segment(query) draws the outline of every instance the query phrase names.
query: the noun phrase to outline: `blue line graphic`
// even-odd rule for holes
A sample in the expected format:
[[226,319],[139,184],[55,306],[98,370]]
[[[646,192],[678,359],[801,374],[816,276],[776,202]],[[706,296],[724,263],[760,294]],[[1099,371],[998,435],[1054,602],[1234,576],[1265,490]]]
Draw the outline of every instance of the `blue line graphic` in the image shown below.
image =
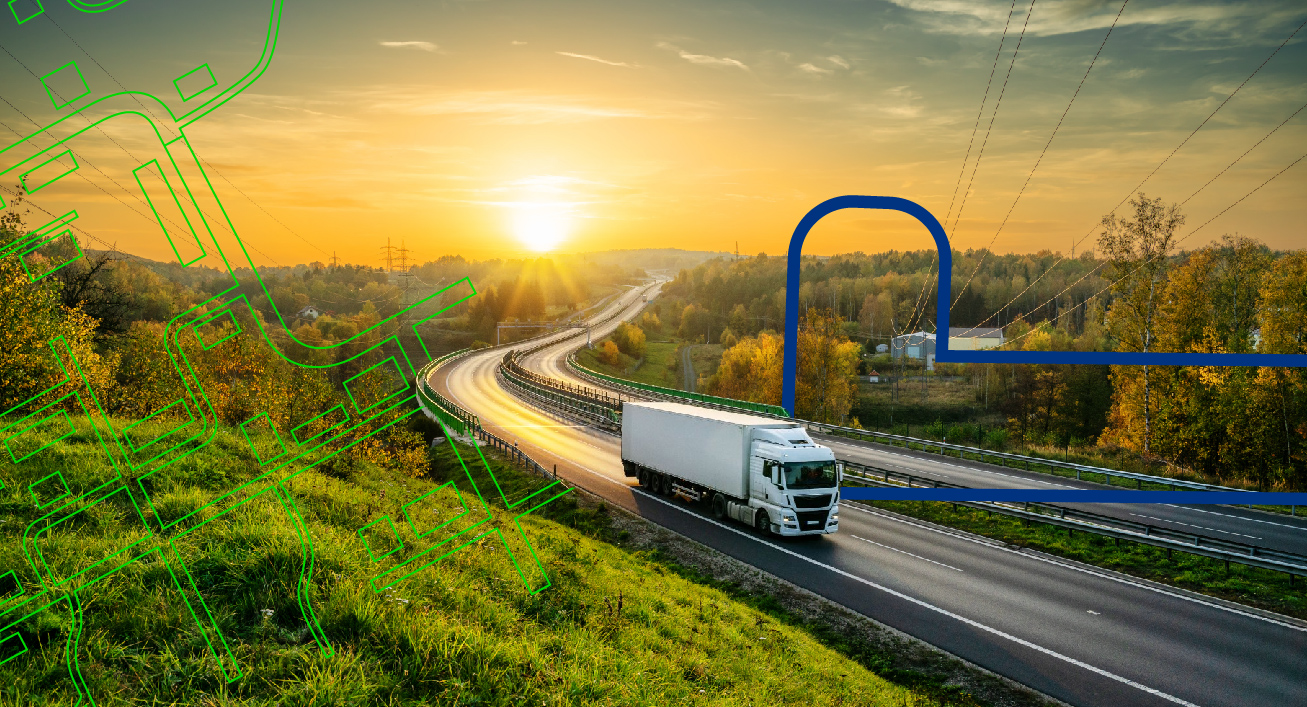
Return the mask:
[[899,211],[914,217],[926,227],[934,239],[939,255],[939,283],[937,301],[937,331],[946,335],[936,339],[936,361],[944,362],[1104,365],[1264,366],[1307,367],[1307,355],[1295,354],[1170,353],[1148,352],[984,351],[957,351],[947,348],[951,297],[951,248],[943,228],[930,212],[915,202],[896,197],[847,195],[830,199],[818,205],[806,214],[795,229],[788,250],[782,405],[793,416],[795,402],[801,261],[802,246],[811,228],[825,216],[836,211],[853,208]]

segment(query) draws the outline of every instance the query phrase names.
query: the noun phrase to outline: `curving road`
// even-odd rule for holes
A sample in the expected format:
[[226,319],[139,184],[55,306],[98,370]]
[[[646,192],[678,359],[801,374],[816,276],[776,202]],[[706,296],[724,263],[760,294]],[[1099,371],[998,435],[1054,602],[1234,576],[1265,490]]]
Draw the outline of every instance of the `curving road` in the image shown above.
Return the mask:
[[[716,522],[698,508],[645,493],[622,475],[619,438],[530,406],[503,389],[495,373],[504,349],[491,349],[464,357],[432,373],[431,384],[458,404],[478,414],[484,427],[517,444],[544,465],[556,464],[561,477],[660,524],[993,671],[1075,705],[1283,705],[1307,703],[1307,625],[1068,562],[1027,553],[873,509],[844,504],[840,533],[804,542],[761,538],[742,525]],[[959,475],[949,461],[904,455],[841,441],[837,454],[868,454],[879,461]],[[561,334],[555,344],[521,360],[523,366],[556,377],[573,379],[562,360],[576,342]],[[620,311],[623,318],[634,316],[643,306],[635,290],[596,315],[597,319]],[[617,324],[616,320],[594,331],[596,340]]]

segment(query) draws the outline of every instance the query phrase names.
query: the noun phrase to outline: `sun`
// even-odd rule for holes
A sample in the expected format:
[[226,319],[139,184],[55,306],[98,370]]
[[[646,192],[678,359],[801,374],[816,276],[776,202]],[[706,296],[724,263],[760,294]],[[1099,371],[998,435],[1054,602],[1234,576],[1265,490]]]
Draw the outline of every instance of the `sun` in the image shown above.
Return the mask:
[[524,246],[535,252],[549,252],[565,239],[571,227],[571,218],[561,205],[533,203],[517,205],[512,216],[512,225],[514,234]]

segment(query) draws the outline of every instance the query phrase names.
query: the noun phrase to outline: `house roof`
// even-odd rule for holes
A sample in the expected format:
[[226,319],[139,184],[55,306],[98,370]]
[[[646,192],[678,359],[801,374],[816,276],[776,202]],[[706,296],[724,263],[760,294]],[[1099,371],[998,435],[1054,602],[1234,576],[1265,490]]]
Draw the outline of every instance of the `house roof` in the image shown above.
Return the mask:
[[967,338],[1003,338],[1003,329],[996,327],[949,327],[949,334],[950,338],[956,337]]

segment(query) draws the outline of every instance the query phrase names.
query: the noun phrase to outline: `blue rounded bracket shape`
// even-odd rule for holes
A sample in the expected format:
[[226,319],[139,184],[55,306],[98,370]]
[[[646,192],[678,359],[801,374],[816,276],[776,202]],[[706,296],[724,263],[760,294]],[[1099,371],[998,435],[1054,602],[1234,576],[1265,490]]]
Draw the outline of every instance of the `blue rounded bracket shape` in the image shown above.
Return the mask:
[[[936,362],[1102,365],[1274,366],[1285,367],[1307,367],[1307,354],[1247,354],[1029,351],[957,351],[949,349],[948,337],[951,296],[951,248],[942,226],[929,211],[915,202],[897,197],[846,195],[827,200],[808,212],[795,229],[788,250],[782,405],[793,418],[795,410],[800,279],[802,246],[810,230],[826,215],[844,209],[871,209],[897,211],[914,217],[925,226],[934,239],[939,255],[938,317],[936,331],[946,333],[942,339],[936,338]],[[841,491],[843,498],[872,500],[922,500],[953,501],[984,500],[994,502],[1173,502],[1202,503],[1256,503],[1268,505],[1289,505],[1302,502],[1293,499],[1305,495],[1274,492],[1141,492],[1057,491],[1002,489],[887,489],[845,486]]]
[[795,229],[788,250],[782,405],[793,417],[797,374],[797,347],[799,316],[799,298],[802,246],[811,228],[825,216],[836,211],[854,208],[898,211],[914,217],[926,227],[934,239],[939,255],[939,281],[937,303],[937,332],[945,332],[945,336],[936,340],[936,362],[949,362],[1094,365],[1247,366],[1307,367],[1307,354],[1274,354],[1024,351],[996,351],[950,350],[948,338],[952,278],[942,276],[952,271],[951,250],[946,234],[937,220],[928,210],[912,201],[896,197],[848,195],[829,199],[808,212]]

